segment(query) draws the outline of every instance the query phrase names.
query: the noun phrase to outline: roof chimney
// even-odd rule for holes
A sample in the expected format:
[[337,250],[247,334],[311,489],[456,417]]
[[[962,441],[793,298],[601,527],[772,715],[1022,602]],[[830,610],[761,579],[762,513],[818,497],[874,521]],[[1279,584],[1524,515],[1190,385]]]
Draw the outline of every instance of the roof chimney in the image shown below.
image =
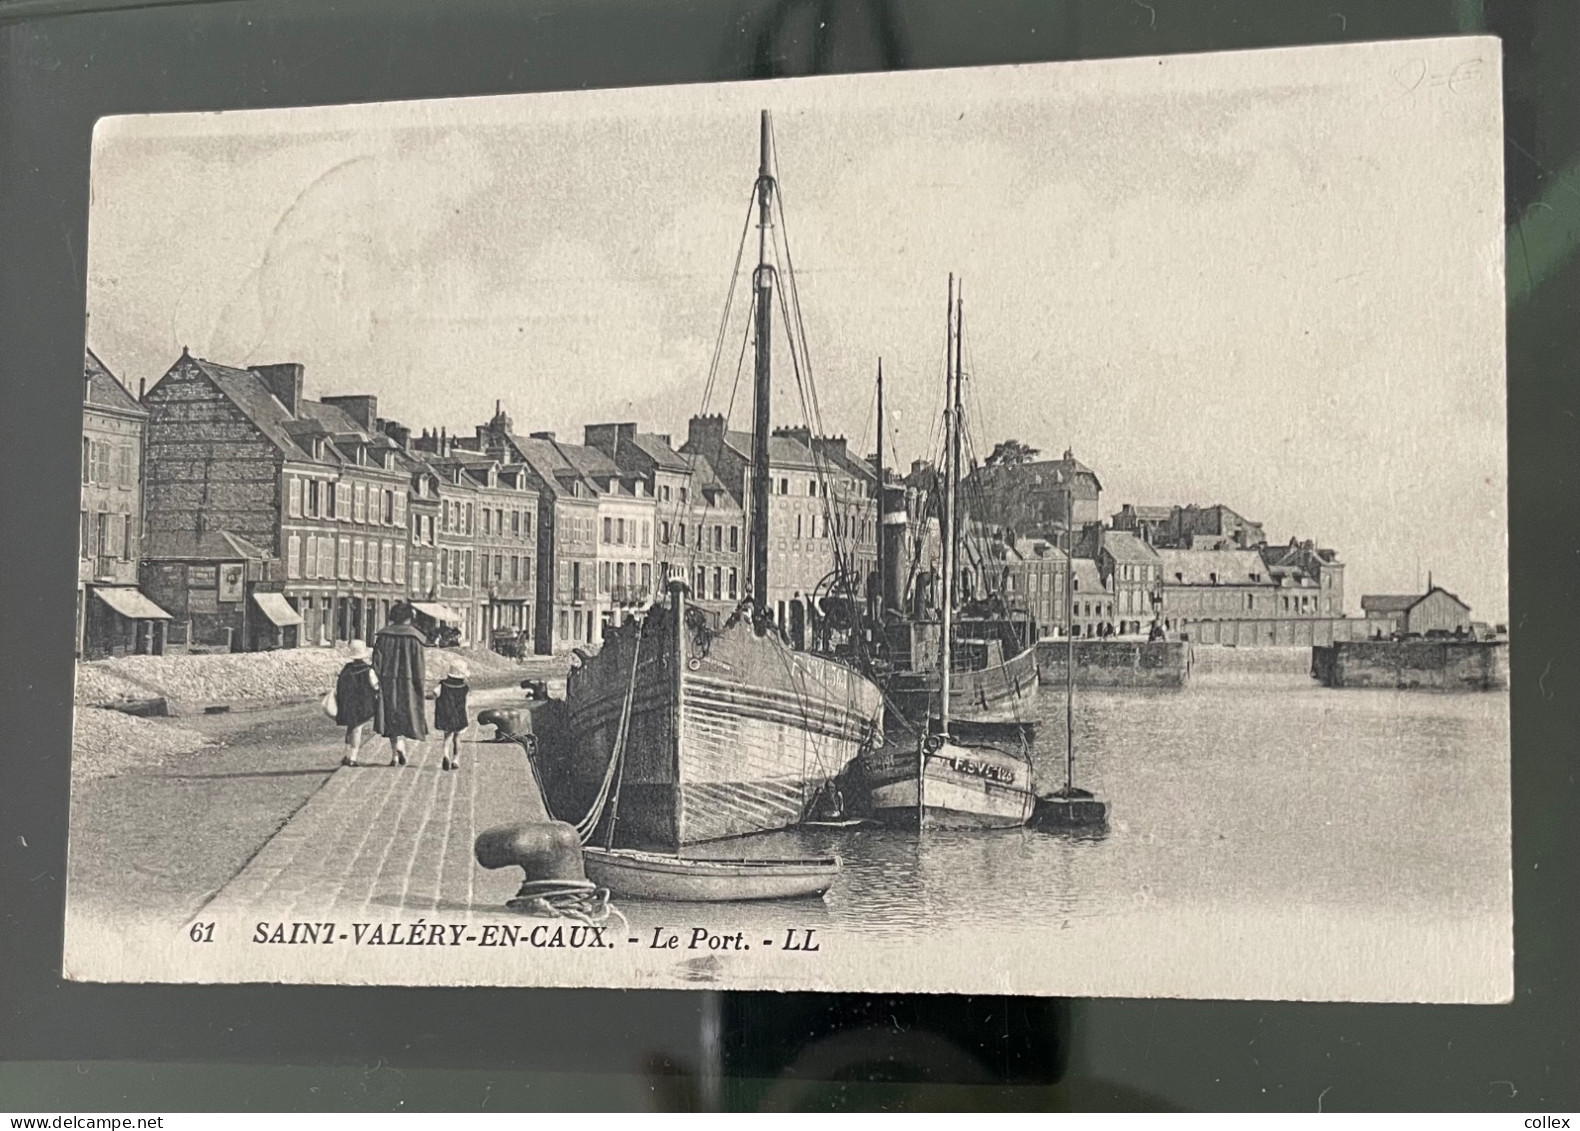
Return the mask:
[[281,403],[293,417],[297,416],[303,396],[304,366],[298,362],[251,366],[251,371],[258,375],[270,391]]

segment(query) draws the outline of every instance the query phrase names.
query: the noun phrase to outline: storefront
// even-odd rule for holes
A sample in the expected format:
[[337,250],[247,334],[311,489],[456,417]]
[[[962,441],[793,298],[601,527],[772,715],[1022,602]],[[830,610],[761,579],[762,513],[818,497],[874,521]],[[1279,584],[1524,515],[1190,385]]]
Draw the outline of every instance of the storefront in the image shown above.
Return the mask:
[[135,586],[94,586],[87,587],[92,599],[84,610],[84,656],[89,659],[138,654],[164,654],[167,630],[171,615],[147,597]]

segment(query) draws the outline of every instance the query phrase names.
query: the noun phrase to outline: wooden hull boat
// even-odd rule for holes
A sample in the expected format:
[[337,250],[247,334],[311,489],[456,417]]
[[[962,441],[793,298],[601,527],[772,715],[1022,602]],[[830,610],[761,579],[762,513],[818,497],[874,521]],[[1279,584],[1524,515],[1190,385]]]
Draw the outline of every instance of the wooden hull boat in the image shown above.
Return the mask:
[[869,783],[873,815],[887,824],[957,829],[1002,829],[1023,827],[1028,823],[1036,803],[1030,758],[1018,752],[943,740],[936,735],[928,737],[925,752],[920,755],[915,744],[889,744],[862,760]]
[[727,902],[821,897],[833,885],[844,865],[839,857],[796,859],[706,859],[686,858],[622,849],[608,849],[586,846],[582,853],[587,877],[616,898],[686,902]]
[[[997,728],[1024,728],[1029,726],[1039,682],[1037,657],[1034,643],[1004,659],[1004,640],[959,640],[954,650],[957,661],[950,674],[949,720],[987,732]],[[940,673],[925,669],[894,672],[888,682],[889,697],[908,721],[919,725],[924,718],[940,719]]]
[[550,811],[573,822],[592,809],[611,762],[629,698],[629,721],[617,792],[588,840],[617,847],[675,852],[688,845],[793,827],[810,815],[812,803],[882,729],[883,707],[880,689],[852,669],[825,657],[795,651],[771,630],[760,633],[745,619],[713,629],[675,586],[668,606],[652,609],[644,624],[628,623],[608,636],[600,653],[569,674],[567,689],[571,744],[540,759]]

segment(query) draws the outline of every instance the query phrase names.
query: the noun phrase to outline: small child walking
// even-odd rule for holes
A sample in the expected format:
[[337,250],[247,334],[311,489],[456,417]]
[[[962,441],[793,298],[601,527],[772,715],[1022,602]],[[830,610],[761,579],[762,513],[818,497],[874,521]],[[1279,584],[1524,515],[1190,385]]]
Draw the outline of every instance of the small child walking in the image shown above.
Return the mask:
[[449,674],[439,683],[435,712],[435,729],[442,733],[442,769],[447,771],[459,769],[459,736],[469,725],[467,706],[469,668],[463,661],[456,660],[451,666]]
[[370,662],[372,651],[364,641],[353,641],[349,648],[350,660],[339,673],[336,686],[336,723],[346,728],[345,743],[350,749],[341,761],[344,766],[359,766],[358,757],[367,725],[374,722],[376,730],[381,720],[381,701],[377,676]]

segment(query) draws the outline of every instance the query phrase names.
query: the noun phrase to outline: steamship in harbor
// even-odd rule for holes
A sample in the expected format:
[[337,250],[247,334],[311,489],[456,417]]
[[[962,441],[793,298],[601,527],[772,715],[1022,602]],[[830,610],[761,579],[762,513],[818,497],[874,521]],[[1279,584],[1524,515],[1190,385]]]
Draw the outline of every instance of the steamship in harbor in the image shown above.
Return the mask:
[[[783,231],[768,114],[761,119],[759,172],[753,190],[757,215],[757,264],[752,274],[750,326],[754,349],[754,420],[749,487],[750,597],[727,616],[692,601],[684,583],[672,582],[662,603],[607,634],[601,649],[568,674],[566,702],[572,739],[562,751],[542,751],[538,765],[548,806],[560,819],[581,820],[586,840],[610,847],[676,852],[690,845],[790,827],[804,820],[819,797],[882,732],[884,709],[882,690],[846,657],[794,649],[770,614],[768,534],[772,327],[776,299],[784,311],[799,309],[786,251],[783,291],[776,296]],[[795,333],[795,323],[786,313],[786,333]]]

